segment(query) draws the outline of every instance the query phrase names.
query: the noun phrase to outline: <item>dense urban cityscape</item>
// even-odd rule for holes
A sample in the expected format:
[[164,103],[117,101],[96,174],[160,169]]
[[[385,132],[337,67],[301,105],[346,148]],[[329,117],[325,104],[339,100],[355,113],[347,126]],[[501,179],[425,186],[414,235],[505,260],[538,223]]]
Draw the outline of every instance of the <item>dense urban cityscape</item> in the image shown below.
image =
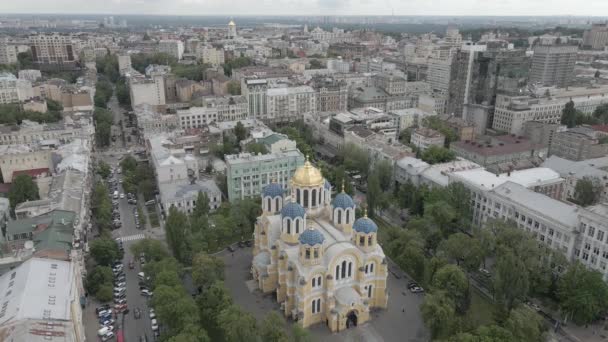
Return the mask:
[[[150,1],[148,15],[139,14],[131,2],[112,1],[106,14],[26,14],[17,2],[0,6],[0,293],[0,341],[239,342],[371,341],[516,342],[608,341],[608,16],[549,16],[532,9],[520,16],[468,16],[438,12],[436,16],[399,15],[403,5],[365,1],[346,11],[341,0],[303,5],[300,15],[241,15],[253,2],[234,9],[235,15],[182,15]],[[87,13],[87,4],[78,0],[59,0],[63,6],[80,3],[81,9],[66,8],[64,13]],[[288,2],[269,0],[260,5],[259,11]],[[372,6],[385,15],[355,15]],[[203,6],[199,1],[185,1],[183,11]],[[605,4],[589,0],[590,9],[608,10]],[[231,4],[208,5],[226,14]],[[96,1],[88,11],[99,11]]]

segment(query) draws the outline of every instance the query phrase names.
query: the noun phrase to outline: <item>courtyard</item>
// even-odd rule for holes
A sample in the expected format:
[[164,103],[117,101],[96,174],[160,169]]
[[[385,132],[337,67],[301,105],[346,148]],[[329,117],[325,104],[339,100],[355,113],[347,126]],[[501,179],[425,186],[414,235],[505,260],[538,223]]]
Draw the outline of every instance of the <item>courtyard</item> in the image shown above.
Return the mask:
[[[425,342],[429,340],[429,334],[423,322],[419,307],[423,299],[423,294],[411,294],[407,289],[408,277],[393,264],[389,262],[389,276],[388,280],[389,306],[387,310],[379,310],[371,312],[372,321],[333,335],[325,325],[321,324],[310,327],[311,334],[315,341],[344,342],[348,341],[385,342],[400,341]],[[251,281],[250,269],[252,257],[251,248],[237,248],[234,253],[227,251],[220,252],[217,256],[224,260],[226,268],[225,272],[226,276],[225,283],[232,295],[234,302],[253,314],[260,322],[270,310],[279,310],[279,305],[271,295],[263,295],[257,288],[255,282]]]

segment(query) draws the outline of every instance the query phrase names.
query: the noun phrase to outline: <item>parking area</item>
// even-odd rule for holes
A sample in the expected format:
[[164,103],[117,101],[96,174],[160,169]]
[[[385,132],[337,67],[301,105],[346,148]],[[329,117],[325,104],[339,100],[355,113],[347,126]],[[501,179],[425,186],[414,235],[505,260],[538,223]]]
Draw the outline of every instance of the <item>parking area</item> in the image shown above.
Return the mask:
[[[404,341],[421,342],[430,340],[428,332],[423,323],[419,308],[423,298],[423,294],[412,294],[407,290],[408,278],[396,266],[389,263],[390,272],[388,281],[389,301],[389,306],[387,310],[377,310],[372,313],[373,318],[370,322],[336,334],[332,334],[325,325],[320,324],[310,328],[312,336],[315,341],[354,341],[381,342]],[[224,260],[226,267],[226,276],[225,283],[232,295],[234,302],[253,314],[260,322],[270,310],[279,310],[279,305],[272,296],[263,294],[255,288],[255,284],[251,281],[250,270],[252,256],[250,247],[241,248],[237,247],[234,252],[224,251],[217,255]]]

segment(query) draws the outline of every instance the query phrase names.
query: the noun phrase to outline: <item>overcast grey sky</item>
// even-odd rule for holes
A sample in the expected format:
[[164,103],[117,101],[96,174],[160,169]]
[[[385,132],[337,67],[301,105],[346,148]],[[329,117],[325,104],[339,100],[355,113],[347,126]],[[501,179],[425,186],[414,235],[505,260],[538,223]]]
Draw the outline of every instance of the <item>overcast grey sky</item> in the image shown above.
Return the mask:
[[189,15],[252,15],[257,14],[278,15],[282,14],[313,15],[388,15],[394,10],[395,15],[559,15],[608,16],[608,0],[403,0],[0,0],[0,13],[65,13],[118,14],[166,14]]

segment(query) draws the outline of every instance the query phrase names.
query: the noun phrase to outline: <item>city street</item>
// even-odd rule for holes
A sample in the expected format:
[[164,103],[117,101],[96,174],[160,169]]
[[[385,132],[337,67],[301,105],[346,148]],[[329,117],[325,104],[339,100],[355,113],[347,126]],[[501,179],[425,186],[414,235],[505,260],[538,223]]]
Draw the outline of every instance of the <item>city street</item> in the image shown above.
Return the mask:
[[[148,298],[140,295],[137,273],[142,271],[137,257],[133,255],[130,250],[130,246],[145,237],[145,230],[138,230],[135,226],[135,222],[133,210],[136,206],[128,204],[126,199],[119,199],[119,209],[121,217],[122,227],[112,232],[113,237],[117,238],[119,237],[123,240],[124,252],[123,262],[125,271],[127,286],[126,296],[129,312],[126,316],[119,315],[118,323],[122,325],[124,336],[126,341],[139,341],[140,337],[146,335],[149,341],[153,341],[153,334],[149,317]],[[99,305],[93,299],[85,311],[85,320],[87,340],[94,341],[98,340],[96,333],[99,327],[95,313],[95,307]],[[134,312],[137,307],[143,312],[139,319],[135,319]],[[135,260],[135,268],[132,270],[128,267],[130,260]],[[119,186],[119,192],[123,191],[121,186]],[[117,165],[115,161],[111,166]]]

